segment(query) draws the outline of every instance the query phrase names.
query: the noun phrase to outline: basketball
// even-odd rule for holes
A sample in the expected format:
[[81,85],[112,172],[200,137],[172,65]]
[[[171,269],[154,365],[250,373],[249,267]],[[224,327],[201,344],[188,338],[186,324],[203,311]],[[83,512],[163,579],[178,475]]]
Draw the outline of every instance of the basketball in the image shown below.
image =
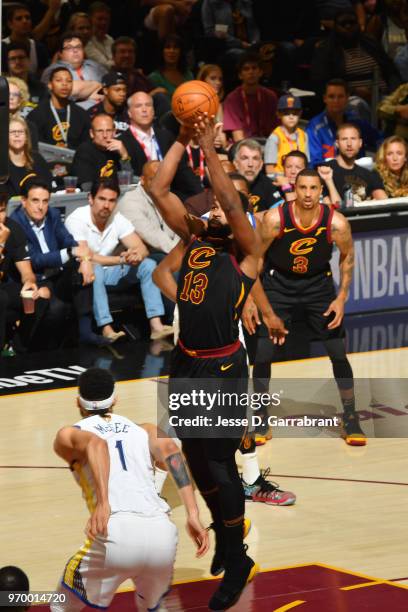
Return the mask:
[[174,115],[179,122],[187,126],[193,127],[199,117],[205,113],[210,117],[216,114],[219,106],[219,100],[215,91],[210,85],[203,81],[194,80],[181,84],[175,91],[172,98],[172,110]]

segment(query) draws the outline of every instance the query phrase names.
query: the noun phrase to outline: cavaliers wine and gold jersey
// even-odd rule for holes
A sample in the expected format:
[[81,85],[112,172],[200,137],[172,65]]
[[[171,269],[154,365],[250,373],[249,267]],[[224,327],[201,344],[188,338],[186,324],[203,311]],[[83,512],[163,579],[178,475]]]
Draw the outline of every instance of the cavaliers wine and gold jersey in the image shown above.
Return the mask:
[[255,280],[248,277],[241,270],[234,255],[218,247],[217,242],[198,238],[193,238],[186,251],[179,274],[177,294],[177,302],[179,310],[180,328],[180,341],[187,348],[202,350],[217,348],[232,344],[238,340],[239,331],[238,324],[244,303]]
[[334,209],[323,204],[319,204],[320,209],[318,218],[314,225],[304,229],[296,223],[294,212],[294,203],[286,203],[279,207],[280,221],[280,233],[274,240],[267,251],[265,259],[265,271],[275,270],[291,277],[308,278],[326,272],[330,274],[330,261],[332,253],[331,225]]

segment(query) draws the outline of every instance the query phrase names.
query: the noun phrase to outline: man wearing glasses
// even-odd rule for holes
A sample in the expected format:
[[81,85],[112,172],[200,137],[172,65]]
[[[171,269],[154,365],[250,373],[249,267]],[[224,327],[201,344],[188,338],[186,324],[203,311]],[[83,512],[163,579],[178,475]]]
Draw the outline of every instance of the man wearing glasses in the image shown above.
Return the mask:
[[68,68],[70,70],[73,80],[73,86],[72,97],[76,101],[86,110],[92,106],[102,98],[98,92],[101,88],[102,78],[106,71],[106,69],[92,60],[85,59],[83,43],[77,35],[67,32],[61,38],[59,49],[59,57],[58,61],[47,68],[42,75],[42,81],[47,84],[54,69],[61,66]]
[[109,178],[116,174],[119,170],[131,170],[130,158],[127,150],[122,141],[116,138],[115,126],[113,118],[109,115],[105,114],[98,114],[92,119],[90,133],[91,141],[84,142],[78,148],[74,157],[71,169],[71,173],[78,178],[78,183],[83,190],[88,190],[92,183],[103,177]]
[[5,56],[8,75],[14,77],[18,77],[26,83],[29,93],[29,100],[33,105],[37,105],[42,97],[46,97],[47,87],[30,72],[29,46],[24,42],[15,42],[5,47]]

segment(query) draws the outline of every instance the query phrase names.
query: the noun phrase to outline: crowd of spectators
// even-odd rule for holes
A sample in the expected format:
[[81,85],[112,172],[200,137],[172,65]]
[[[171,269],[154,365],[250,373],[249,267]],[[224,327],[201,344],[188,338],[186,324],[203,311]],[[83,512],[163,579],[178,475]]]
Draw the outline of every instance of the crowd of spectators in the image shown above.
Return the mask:
[[[325,187],[323,201],[341,207],[361,201],[408,196],[408,84],[408,4],[407,0],[293,0],[272,13],[262,0],[47,0],[30,0],[10,3],[4,18],[2,45],[2,73],[9,83],[9,178],[1,192],[0,211],[1,305],[0,345],[27,351],[44,317],[57,327],[68,306],[75,312],[80,340],[98,345],[115,341],[124,334],[114,329],[108,301],[110,290],[139,284],[153,339],[172,332],[165,305],[150,277],[157,262],[177,241],[152,204],[148,188],[159,164],[177,136],[177,123],[171,113],[171,98],[178,85],[195,78],[209,83],[222,101],[216,117],[216,149],[227,170],[249,194],[254,213],[293,200],[296,175],[307,166],[317,169]],[[192,213],[201,215],[210,209],[212,191],[202,152],[193,138],[171,186]],[[91,191],[88,204],[64,220],[49,203],[52,192],[62,189],[64,175],[76,176],[79,190]],[[32,319],[23,314],[16,295],[28,283],[42,304]],[[51,164],[41,155],[43,143],[72,151],[73,163]],[[117,188],[119,171],[141,181],[121,197]],[[21,207],[7,220],[4,215],[5,201],[12,196],[21,197]]]

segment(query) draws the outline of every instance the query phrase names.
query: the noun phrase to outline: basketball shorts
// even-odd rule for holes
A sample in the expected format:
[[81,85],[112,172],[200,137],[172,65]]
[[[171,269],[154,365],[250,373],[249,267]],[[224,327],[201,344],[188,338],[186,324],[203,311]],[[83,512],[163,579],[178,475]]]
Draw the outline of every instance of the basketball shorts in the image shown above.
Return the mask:
[[[336,297],[336,291],[331,273],[322,273],[309,278],[295,278],[284,275],[275,270],[264,282],[264,288],[267,296],[275,312],[285,323],[290,329],[291,317],[295,307],[301,307],[305,320],[318,339],[327,340],[344,336],[344,324],[333,330],[328,329],[328,324],[332,319],[334,315],[327,317],[323,316],[329,305]],[[259,332],[260,337],[268,336],[267,328],[261,324]]]
[[112,515],[108,524],[108,538],[98,537],[94,540],[88,539],[75,555],[71,557],[66,565],[61,581],[62,587],[61,591],[76,594],[76,603],[58,604],[51,606],[51,612],[68,612],[81,609],[78,605],[78,598],[85,605],[103,609],[108,608],[120,584],[130,578],[136,586],[136,598],[139,610],[158,609],[162,597],[168,592],[171,583],[177,543],[177,528],[166,515],[143,517],[134,513],[119,512]]

